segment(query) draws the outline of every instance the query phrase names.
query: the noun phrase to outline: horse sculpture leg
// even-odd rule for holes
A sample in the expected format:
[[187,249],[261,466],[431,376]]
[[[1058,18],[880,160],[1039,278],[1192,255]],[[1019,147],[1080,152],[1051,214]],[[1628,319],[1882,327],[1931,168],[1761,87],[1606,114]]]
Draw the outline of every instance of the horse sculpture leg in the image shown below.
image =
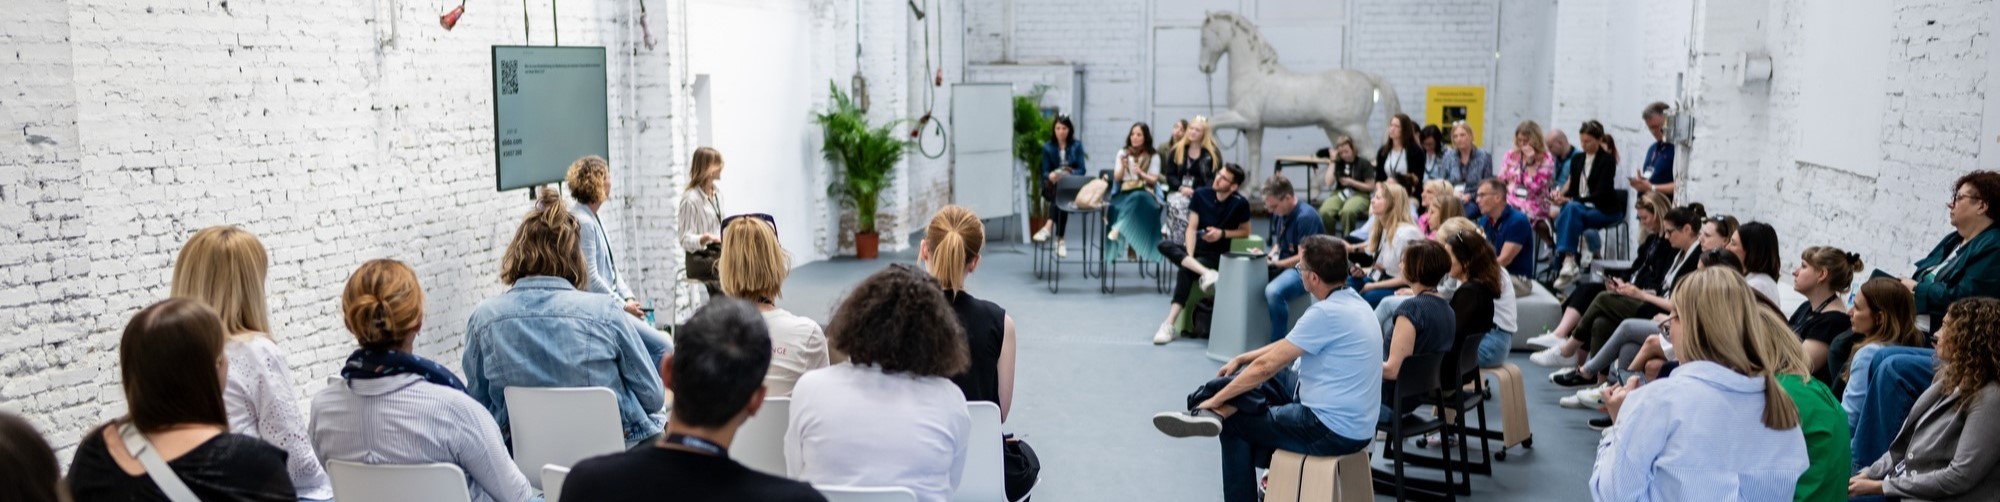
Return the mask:
[[1250,128],[1244,130],[1248,149],[1248,156],[1246,168],[1246,177],[1240,190],[1247,193],[1256,189],[1262,185],[1251,184],[1260,181],[1261,163],[1261,149],[1263,134],[1263,128]]

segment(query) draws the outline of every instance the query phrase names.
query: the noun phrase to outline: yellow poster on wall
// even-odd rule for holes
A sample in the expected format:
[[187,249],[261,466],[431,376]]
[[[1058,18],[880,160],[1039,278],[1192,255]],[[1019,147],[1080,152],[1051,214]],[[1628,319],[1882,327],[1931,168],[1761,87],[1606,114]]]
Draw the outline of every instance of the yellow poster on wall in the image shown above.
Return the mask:
[[1470,126],[1475,144],[1484,147],[1485,143],[1482,137],[1484,129],[1484,112],[1486,108],[1486,89],[1481,86],[1428,86],[1426,94],[1426,104],[1424,123],[1436,125],[1445,130],[1448,142],[1451,124],[1463,120]]

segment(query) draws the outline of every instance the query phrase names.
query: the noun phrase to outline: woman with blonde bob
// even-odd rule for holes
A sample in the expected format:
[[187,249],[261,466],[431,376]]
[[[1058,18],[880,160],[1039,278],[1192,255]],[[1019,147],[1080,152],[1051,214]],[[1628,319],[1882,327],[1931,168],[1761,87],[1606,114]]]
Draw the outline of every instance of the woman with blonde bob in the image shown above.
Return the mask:
[[774,301],[781,297],[782,287],[790,268],[789,256],[779,243],[774,220],[764,213],[731,216],[723,226],[723,252],[718,262],[722,291],[729,296],[751,302],[760,310],[772,343],[771,365],[764,380],[768,397],[789,397],[799,376],[809,371],[825,367],[832,363],[826,336],[818,322],[796,315],[776,306]]
[[655,414],[666,402],[659,371],[661,360],[672,351],[670,343],[642,321],[627,314],[617,298],[585,291],[590,276],[578,243],[578,222],[553,192],[544,192],[533,210],[523,219],[501,259],[501,280],[512,287],[500,295],[481,302],[468,318],[461,366],[469,393],[491,413],[503,434],[511,440],[506,392],[507,387],[605,387],[615,394],[626,448],[647,444],[662,432],[664,418]]
[[368,464],[407,465],[442,463],[457,465],[467,476],[473,501],[529,501],[534,495],[529,483],[513,462],[493,417],[467,393],[461,379],[439,364],[414,353],[414,344],[424,322],[424,293],[414,270],[400,261],[376,258],[361,265],[350,277],[339,301],[345,326],[359,344],[340,371],[343,383],[327,387],[314,396],[312,438],[321,462],[337,460]]
[[310,444],[306,417],[298,403],[285,351],[273,341],[264,295],[269,259],[265,248],[252,233],[234,226],[213,226],[198,231],[182,248],[175,260],[171,296],[198,300],[216,311],[222,321],[227,339],[225,351],[230,364],[223,395],[232,432],[264,440],[288,452],[287,468],[300,499],[321,500],[333,498],[330,482]]
[[1739,274],[1721,267],[1710,267],[1690,276],[1672,297],[1679,314],[1669,319],[1674,348],[1682,363],[1671,377],[1631,391],[1620,386],[1607,391],[1606,406],[1615,422],[1601,439],[1590,484],[1594,500],[1646,500],[1763,501],[1792,500],[1797,484],[1809,465],[1806,438],[1800,431],[1800,412],[1777,378],[1778,373],[1803,374],[1803,352],[1778,313],[1760,303]]

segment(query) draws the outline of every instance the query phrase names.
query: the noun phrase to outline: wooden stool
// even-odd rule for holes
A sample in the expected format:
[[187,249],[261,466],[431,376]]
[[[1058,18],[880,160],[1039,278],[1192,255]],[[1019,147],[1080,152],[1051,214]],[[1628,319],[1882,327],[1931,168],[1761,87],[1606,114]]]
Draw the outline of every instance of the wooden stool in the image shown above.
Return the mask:
[[1496,384],[1490,387],[1497,395],[1503,414],[1503,430],[1500,438],[1502,446],[1495,459],[1503,461],[1507,458],[1507,449],[1519,444],[1532,450],[1532,437],[1522,383],[1522,376],[1518,367],[1511,363],[1503,363],[1502,367],[1481,369],[1482,374],[1495,380]]
[[1369,450],[1365,449],[1355,453],[1337,457],[1308,456],[1298,453],[1281,450],[1276,451],[1271,458],[1265,502],[1331,501],[1346,502],[1371,502],[1375,500],[1371,474]]

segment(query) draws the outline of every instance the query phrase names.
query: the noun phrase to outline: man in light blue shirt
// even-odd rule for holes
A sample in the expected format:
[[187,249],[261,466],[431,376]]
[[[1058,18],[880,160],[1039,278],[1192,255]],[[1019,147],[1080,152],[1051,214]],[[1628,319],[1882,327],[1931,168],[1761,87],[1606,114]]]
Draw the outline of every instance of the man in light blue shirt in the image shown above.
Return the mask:
[[[1271,454],[1278,449],[1314,456],[1340,456],[1364,450],[1372,440],[1380,408],[1382,332],[1366,302],[1341,282],[1349,268],[1345,245],[1329,235],[1308,236],[1299,246],[1303,257],[1298,269],[1307,291],[1317,300],[1285,338],[1232,359],[1208,382],[1187,397],[1190,411],[1168,411],[1154,416],[1155,427],[1172,437],[1219,436],[1222,445],[1224,498],[1225,502],[1255,502],[1258,497],[1254,467],[1268,467]],[[1298,362],[1296,377],[1285,369]]]

